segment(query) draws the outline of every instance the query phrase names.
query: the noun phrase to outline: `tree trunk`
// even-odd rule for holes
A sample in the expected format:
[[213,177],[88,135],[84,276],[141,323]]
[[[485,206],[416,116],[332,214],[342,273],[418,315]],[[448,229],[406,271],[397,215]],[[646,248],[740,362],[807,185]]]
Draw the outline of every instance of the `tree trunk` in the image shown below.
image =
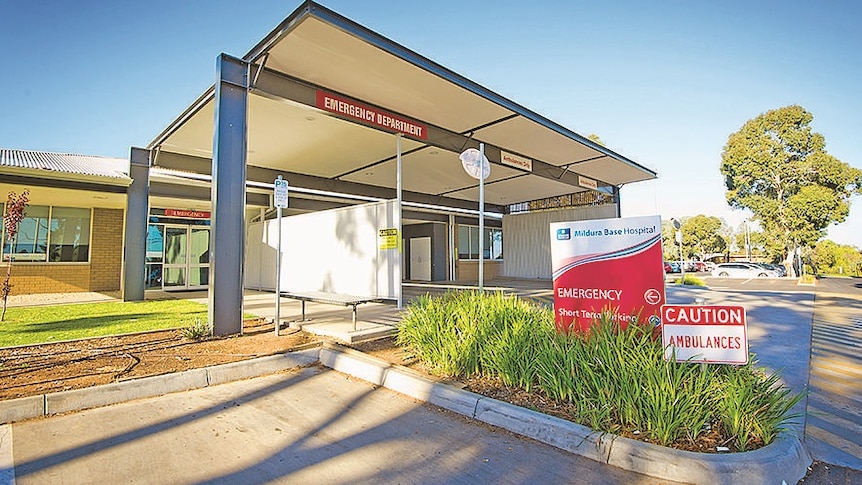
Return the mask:
[[784,262],[785,266],[788,270],[788,275],[794,278],[800,277],[797,271],[797,268],[795,262],[795,255],[797,251],[797,247],[792,247],[794,248],[789,249]]

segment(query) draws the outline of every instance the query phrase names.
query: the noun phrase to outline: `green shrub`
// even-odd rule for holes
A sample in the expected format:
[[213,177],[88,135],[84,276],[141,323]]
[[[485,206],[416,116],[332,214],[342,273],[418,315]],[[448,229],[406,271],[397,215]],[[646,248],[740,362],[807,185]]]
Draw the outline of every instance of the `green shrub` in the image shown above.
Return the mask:
[[512,296],[497,292],[481,292],[475,291],[449,292],[440,297],[433,298],[426,295],[417,299],[408,308],[399,330],[398,342],[438,373],[448,376],[462,376],[491,373],[498,374],[509,385],[523,385],[529,389],[533,369],[529,363],[532,359],[530,342],[540,338],[542,331],[537,331],[538,322],[544,322],[544,334],[550,334],[553,328],[553,321],[537,306]]
[[212,334],[212,330],[207,320],[199,318],[195,318],[195,320],[187,326],[181,329],[181,336],[190,340],[202,340],[211,336]]
[[804,284],[814,284],[816,283],[816,279],[815,275],[811,274],[803,274],[799,279],[799,283]]
[[802,396],[780,386],[776,374],[765,376],[750,364],[743,366],[711,366],[665,360],[661,341],[653,337],[651,325],[633,325],[621,330],[610,313],[605,311],[587,334],[561,334],[556,331],[552,311],[503,293],[450,292],[440,297],[421,297],[409,306],[398,335],[398,342],[435,372],[448,376],[487,375],[501,379],[504,384],[530,391],[539,390],[554,401],[568,403],[574,411],[570,419],[598,431],[616,433],[638,430],[646,439],[666,446],[676,442],[693,441],[712,426],[720,426],[733,440],[737,449],[746,450],[759,443],[769,444],[794,417],[787,414]]
[[490,334],[486,346],[481,351],[481,364],[485,372],[499,377],[505,385],[519,387],[531,392],[536,379],[536,361],[539,357],[540,344],[554,335],[554,323],[550,313],[539,308],[526,305],[513,299],[511,307],[497,314],[499,330]]
[[730,436],[734,436],[734,443],[738,450],[746,450],[758,443],[767,444],[773,441],[777,434],[795,421],[799,416],[789,412],[805,395],[801,393],[793,395],[790,390],[780,385],[780,376],[776,373],[766,375],[754,368],[755,361],[752,359],[745,367],[726,369],[715,382],[714,388],[717,398],[717,412],[718,422]]
[[[707,286],[704,280],[694,275],[686,274],[682,283],[683,285],[698,286]],[[673,284],[680,284],[680,278],[676,278],[673,280]]]

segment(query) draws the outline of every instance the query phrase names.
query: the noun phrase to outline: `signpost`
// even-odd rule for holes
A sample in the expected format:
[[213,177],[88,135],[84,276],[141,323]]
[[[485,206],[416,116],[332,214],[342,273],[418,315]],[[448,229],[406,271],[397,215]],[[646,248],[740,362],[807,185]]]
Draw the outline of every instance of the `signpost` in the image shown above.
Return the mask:
[[678,362],[709,363],[717,363],[743,365],[747,363],[749,358],[745,309],[741,306],[673,305],[662,305],[661,310],[662,344],[665,349],[665,360],[674,359]]
[[280,282],[282,250],[282,209],[288,207],[288,196],[289,186],[288,181],[283,179],[280,174],[274,182],[274,204],[277,209],[277,225],[278,229],[277,246],[276,279],[276,301],[275,318],[274,325],[276,338],[279,334],[280,320],[280,292],[281,286]]

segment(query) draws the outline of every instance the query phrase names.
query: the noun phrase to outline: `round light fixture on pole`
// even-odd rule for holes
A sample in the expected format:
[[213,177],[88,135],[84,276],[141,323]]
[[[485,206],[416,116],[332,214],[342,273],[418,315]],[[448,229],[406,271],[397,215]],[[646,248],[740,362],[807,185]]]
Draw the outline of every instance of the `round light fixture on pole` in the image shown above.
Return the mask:
[[490,174],[490,164],[488,159],[481,151],[474,148],[469,148],[460,154],[459,158],[462,162],[462,165],[467,174],[473,178],[479,180],[485,180]]
[[681,227],[681,222],[675,218],[671,218],[671,222],[676,230],[675,234],[676,238],[676,242],[679,244],[680,250],[680,265],[681,275],[680,284],[683,285],[685,284],[685,265],[683,253],[683,241]]
[[462,152],[459,157],[461,159],[464,170],[473,178],[479,180],[479,238],[478,283],[479,291],[483,292],[484,276],[483,266],[484,258],[484,181],[490,174],[490,162],[484,154],[484,143],[480,143],[480,149],[470,148]]

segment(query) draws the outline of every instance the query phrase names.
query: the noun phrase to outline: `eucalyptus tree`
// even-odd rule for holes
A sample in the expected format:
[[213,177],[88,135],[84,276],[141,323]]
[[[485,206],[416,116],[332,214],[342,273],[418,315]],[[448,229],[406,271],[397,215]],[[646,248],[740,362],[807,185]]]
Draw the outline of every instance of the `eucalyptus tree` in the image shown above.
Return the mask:
[[732,208],[750,209],[766,237],[783,248],[786,265],[792,267],[791,261],[798,248],[814,246],[824,235],[829,224],[842,222],[848,217],[851,197],[862,192],[862,170],[855,168],[827,153],[825,138],[811,129],[813,115],[797,104],[765,112],[748,121],[736,132],[730,135],[723,151],[720,169],[725,181],[727,201]]

